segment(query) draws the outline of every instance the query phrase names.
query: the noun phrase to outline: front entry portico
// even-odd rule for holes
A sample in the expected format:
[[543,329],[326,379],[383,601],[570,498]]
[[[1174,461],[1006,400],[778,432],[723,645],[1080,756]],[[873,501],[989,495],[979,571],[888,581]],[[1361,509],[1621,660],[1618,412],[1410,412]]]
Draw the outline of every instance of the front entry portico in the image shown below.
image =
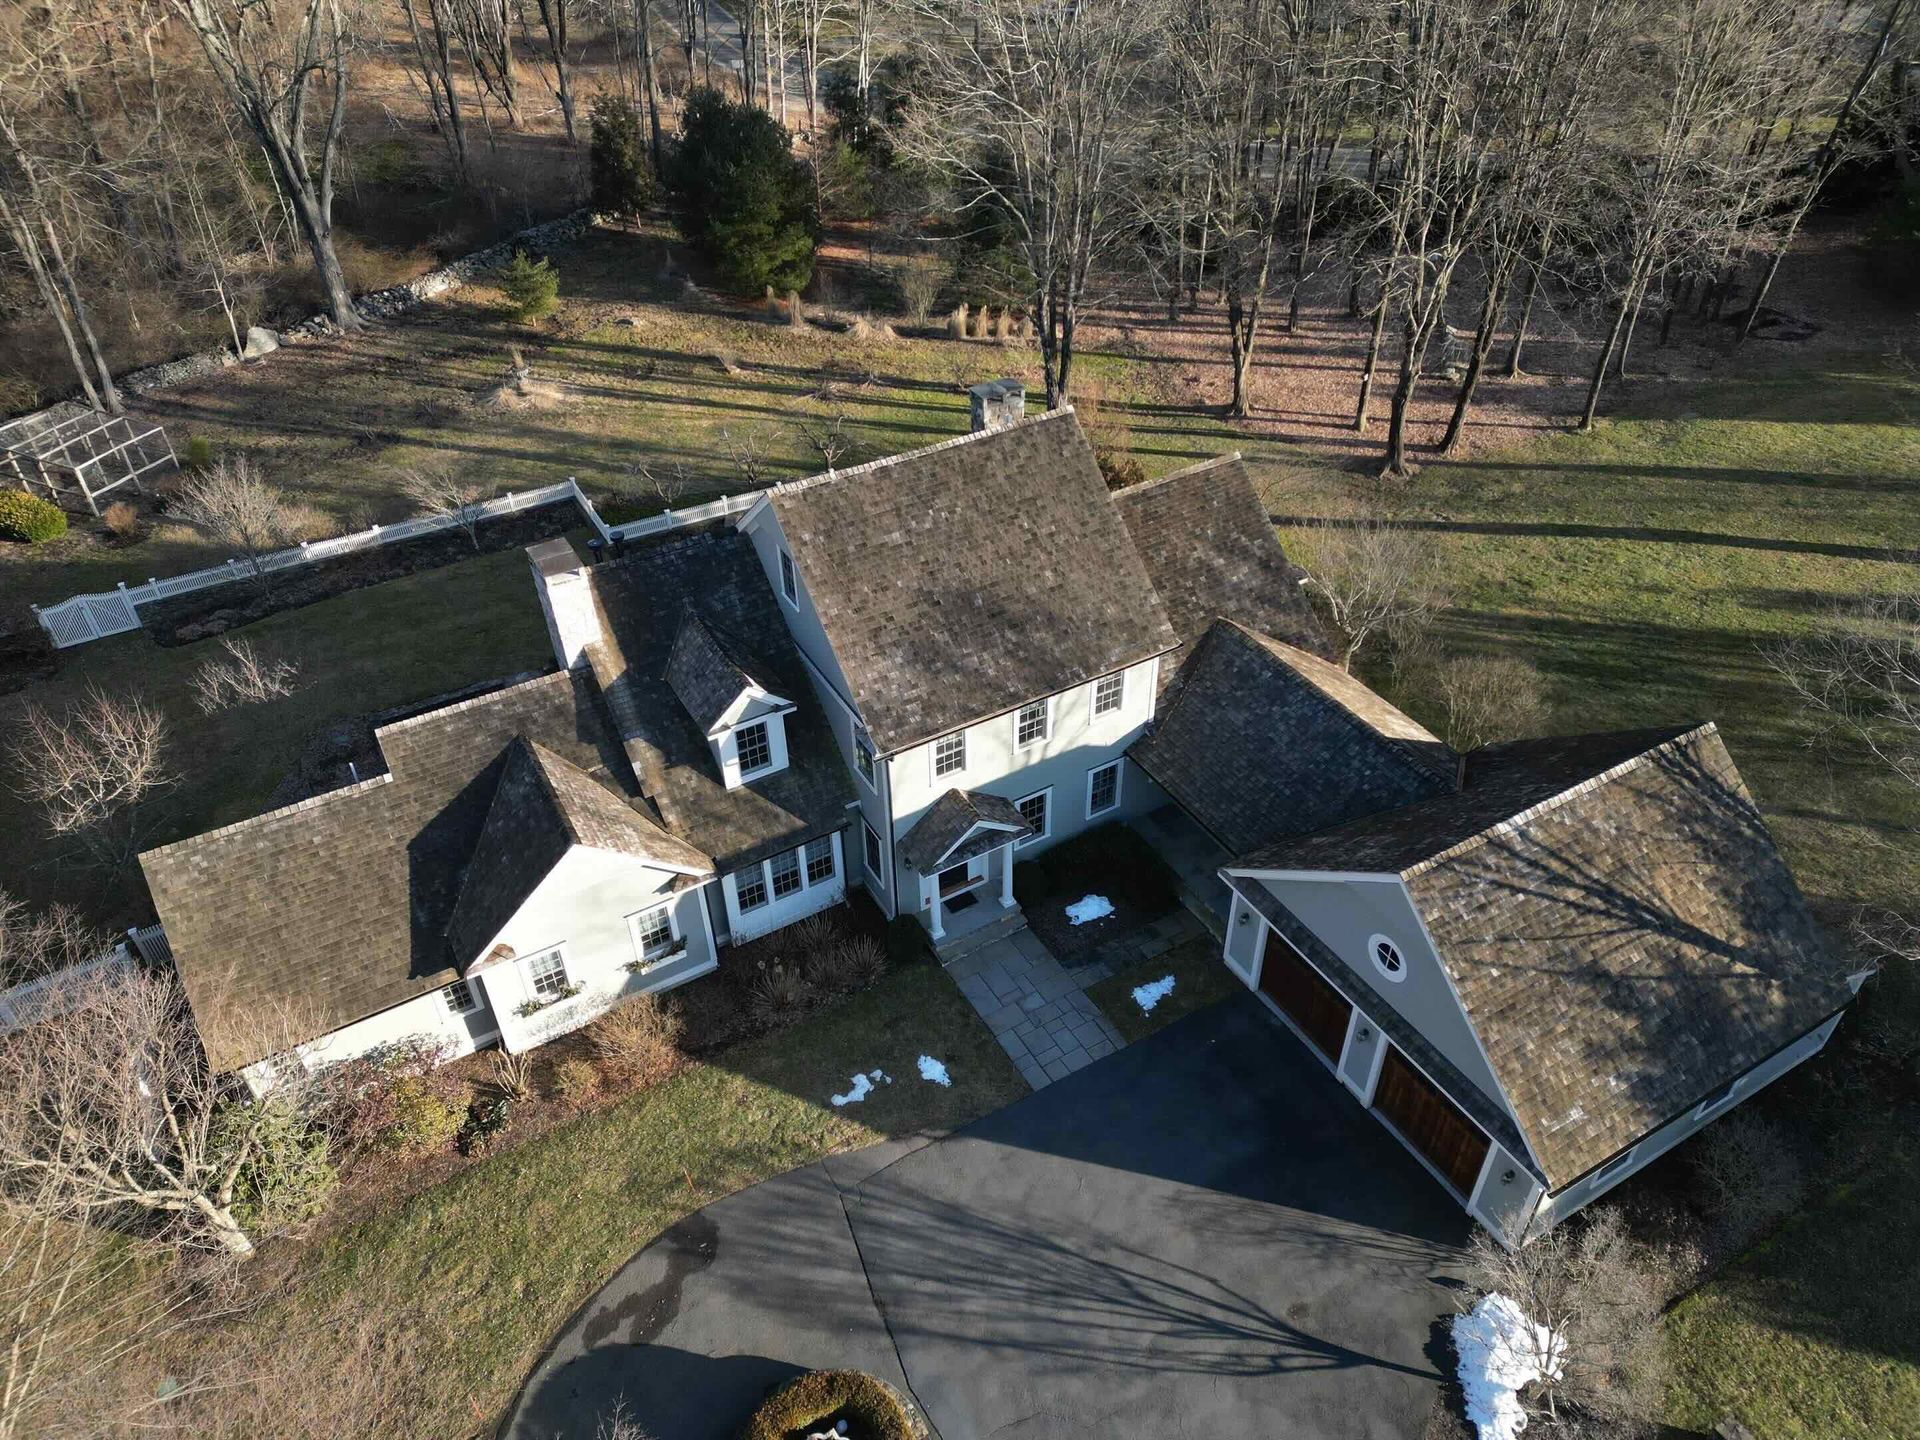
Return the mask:
[[921,879],[921,904],[932,938],[937,942],[946,938],[951,928],[966,929],[977,923],[985,923],[1014,906],[1013,876],[1015,840],[1010,839],[971,858],[954,863]]
[[1013,875],[1015,847],[1035,833],[1013,802],[990,794],[952,789],[940,796],[899,841],[899,852],[906,865],[918,875],[917,891],[918,911],[936,945],[952,936],[993,923],[1014,909]]

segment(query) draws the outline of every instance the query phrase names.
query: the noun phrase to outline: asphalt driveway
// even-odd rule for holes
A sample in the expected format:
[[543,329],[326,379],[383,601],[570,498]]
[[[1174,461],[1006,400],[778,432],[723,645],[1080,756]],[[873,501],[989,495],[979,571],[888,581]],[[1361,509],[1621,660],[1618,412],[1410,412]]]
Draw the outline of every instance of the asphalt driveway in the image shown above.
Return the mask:
[[917,1400],[943,1440],[1047,1440],[1131,1433],[1317,1439],[1417,1436],[1437,1390],[1436,1322],[1451,1309],[1444,1283],[1468,1227],[1457,1206],[1250,995],[1193,1016],[943,1140],[902,1142],[813,1165],[707,1207],[641,1253],[574,1318],[531,1379],[506,1433],[517,1440],[588,1439],[617,1400],[658,1440],[729,1440],[767,1387],[803,1369],[848,1366],[874,1371]]

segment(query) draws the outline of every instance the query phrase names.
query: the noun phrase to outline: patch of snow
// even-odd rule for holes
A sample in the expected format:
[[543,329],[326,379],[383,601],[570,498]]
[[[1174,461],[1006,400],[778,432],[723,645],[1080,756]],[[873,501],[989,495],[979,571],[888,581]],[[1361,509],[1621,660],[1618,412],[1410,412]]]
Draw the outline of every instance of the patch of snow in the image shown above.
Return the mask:
[[919,1074],[923,1080],[944,1087],[951,1087],[952,1081],[946,1066],[940,1061],[930,1056],[922,1055],[918,1061]]
[[1533,1324],[1514,1301],[1500,1293],[1485,1295],[1470,1311],[1453,1319],[1453,1333],[1468,1417],[1480,1440],[1516,1440],[1528,1420],[1518,1397],[1522,1387],[1560,1371],[1565,1341],[1546,1327]]
[[1072,925],[1077,926],[1110,916],[1114,913],[1114,907],[1108,897],[1090,893],[1079,901],[1065,907],[1065,913]]
[[850,1088],[846,1094],[831,1096],[832,1103],[836,1108],[864,1101],[877,1084],[892,1082],[882,1069],[875,1069],[870,1072],[858,1073],[851,1077]]
[[1135,987],[1131,993],[1133,999],[1143,1013],[1150,1013],[1160,1001],[1168,997],[1174,991],[1176,981],[1172,974],[1155,981]]

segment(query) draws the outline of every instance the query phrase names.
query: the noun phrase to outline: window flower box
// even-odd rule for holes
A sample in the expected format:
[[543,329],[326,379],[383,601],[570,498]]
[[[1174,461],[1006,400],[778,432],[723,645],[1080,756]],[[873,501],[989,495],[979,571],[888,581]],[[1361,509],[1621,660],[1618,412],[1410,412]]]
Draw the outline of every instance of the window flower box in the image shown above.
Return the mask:
[[516,1015],[523,1018],[531,1017],[552,1006],[573,998],[582,993],[584,986],[578,983],[570,983],[558,993],[550,997],[536,996],[521,1003],[515,1010]]
[[624,968],[630,975],[642,975],[686,958],[690,952],[689,946],[683,942],[673,948],[647,958],[628,961]]

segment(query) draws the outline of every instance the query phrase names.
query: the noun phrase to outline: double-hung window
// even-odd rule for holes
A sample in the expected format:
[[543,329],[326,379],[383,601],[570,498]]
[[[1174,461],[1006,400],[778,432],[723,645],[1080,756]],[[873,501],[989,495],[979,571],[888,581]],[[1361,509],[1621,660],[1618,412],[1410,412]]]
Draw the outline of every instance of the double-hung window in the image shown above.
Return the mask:
[[673,929],[670,905],[661,905],[637,914],[628,919],[637,956],[643,964],[662,959],[677,948],[677,938]]
[[863,853],[866,870],[877,879],[883,878],[884,872],[881,839],[876,830],[863,817],[862,824],[864,839]]
[[779,554],[779,564],[781,588],[785,599],[797,608],[798,591],[796,571],[790,554],[782,549]]
[[786,898],[802,889],[802,878],[800,854],[797,850],[789,850],[773,857],[770,863],[773,896],[777,899]]
[[857,771],[863,781],[870,787],[876,786],[876,758],[874,748],[866,735],[855,733],[854,740],[855,762]]
[[734,732],[740,772],[743,777],[767,768],[773,761],[767,723],[762,721],[738,727]]
[[554,949],[535,957],[529,964],[528,973],[534,995],[546,1000],[557,1000],[565,997],[569,987],[569,983],[562,950]]
[[1018,842],[1021,847],[1048,837],[1050,827],[1050,790],[1042,790],[1018,800],[1015,805],[1022,817],[1033,830],[1032,835]]
[[1112,810],[1119,804],[1122,761],[1117,760],[1088,771],[1087,815],[1091,818]]
[[1092,714],[1096,716],[1118,711],[1123,707],[1125,688],[1125,672],[1121,672],[1102,677],[1095,682],[1093,689]]
[[1050,729],[1051,709],[1050,700],[1043,699],[1021,707],[1016,714],[1015,727],[1016,746],[1026,747],[1047,739]]
[[444,987],[441,993],[450,1013],[456,1016],[465,1016],[475,1011],[478,1007],[478,1003],[469,980],[459,979]]
[[768,903],[768,892],[763,868],[757,865],[751,872],[741,872],[735,876],[735,897],[738,910],[743,914],[753,911]]
[[825,883],[833,879],[836,872],[833,841],[830,835],[809,842],[805,848],[805,869],[808,886]]
[[937,778],[964,770],[966,763],[966,735],[964,731],[958,731],[935,740],[933,748],[933,775]]

